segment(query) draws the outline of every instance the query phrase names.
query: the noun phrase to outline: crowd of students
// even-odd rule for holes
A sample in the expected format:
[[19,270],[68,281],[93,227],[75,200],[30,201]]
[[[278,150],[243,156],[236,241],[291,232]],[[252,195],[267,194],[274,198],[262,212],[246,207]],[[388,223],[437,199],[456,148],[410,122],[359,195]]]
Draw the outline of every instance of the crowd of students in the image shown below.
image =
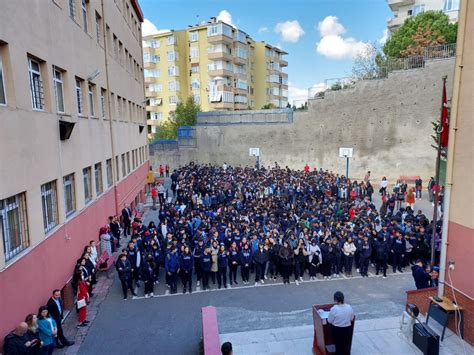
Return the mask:
[[[248,168],[191,164],[173,172],[171,189],[175,198],[161,203],[157,219],[146,226],[138,219],[133,220],[130,240],[117,261],[116,268],[119,274],[125,300],[129,290],[134,297],[143,281],[145,298],[154,296],[154,285],[160,282],[163,273],[171,293],[176,293],[181,282],[183,293],[194,291],[194,281],[201,290],[208,290],[211,284],[226,288],[239,283],[239,277],[244,286],[253,281],[257,285],[268,280],[276,280],[281,277],[286,285],[293,278],[296,285],[303,281],[306,274],[314,281],[319,273],[324,279],[354,276],[354,271],[365,277],[369,277],[369,264],[375,266],[375,274],[386,278],[389,267],[395,272],[403,272],[404,268],[417,262],[429,260],[432,228],[436,228],[437,243],[439,243],[440,223],[434,224],[420,211],[415,213],[409,205],[392,206],[386,198],[379,211],[372,202],[373,189],[369,172],[363,181],[352,181],[343,176],[319,169],[298,171],[276,166],[269,168]],[[387,184],[378,191],[385,196]]]

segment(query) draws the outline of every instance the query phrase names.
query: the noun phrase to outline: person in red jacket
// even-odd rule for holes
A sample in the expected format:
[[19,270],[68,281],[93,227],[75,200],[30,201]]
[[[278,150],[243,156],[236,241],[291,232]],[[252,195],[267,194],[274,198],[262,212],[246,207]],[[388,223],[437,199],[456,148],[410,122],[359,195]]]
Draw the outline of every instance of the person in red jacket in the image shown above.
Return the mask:
[[165,165],[166,178],[167,177],[169,177],[170,169],[170,167],[168,163]]
[[159,169],[160,177],[164,177],[164,169],[163,165],[160,164]]
[[85,327],[90,322],[86,320],[87,314],[87,302],[89,302],[89,295],[88,291],[89,287],[88,282],[84,281],[86,280],[81,280],[78,285],[77,302],[79,310],[78,315],[78,320],[79,322],[78,327]]
[[310,170],[310,168],[308,164],[307,163],[304,167],[304,170],[307,174]]
[[157,189],[156,184],[154,184],[151,191],[151,195],[153,203],[152,208],[154,210],[156,210],[156,201],[158,197],[158,193]]

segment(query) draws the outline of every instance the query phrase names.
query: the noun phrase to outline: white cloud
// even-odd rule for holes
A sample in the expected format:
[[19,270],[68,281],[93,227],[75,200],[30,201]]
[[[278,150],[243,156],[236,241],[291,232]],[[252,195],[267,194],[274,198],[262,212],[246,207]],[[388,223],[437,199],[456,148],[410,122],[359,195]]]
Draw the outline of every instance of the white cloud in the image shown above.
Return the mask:
[[308,95],[314,96],[317,93],[325,90],[324,83],[315,84],[309,88],[306,89],[297,87],[293,83],[289,82],[288,87],[288,91],[289,101],[291,105],[296,104],[296,106],[299,106],[308,100]]
[[334,16],[327,16],[324,20],[319,23],[317,27],[320,33],[321,37],[320,41],[316,45],[317,52],[329,58],[334,59],[355,58],[361,51],[365,50],[367,43],[355,39],[351,37],[342,37],[341,35],[346,32],[346,30],[343,25],[338,22],[338,18]]
[[319,31],[322,37],[327,36],[334,35],[338,35],[342,34],[346,32],[346,30],[343,25],[338,22],[338,18],[334,16],[327,16],[323,21],[319,22],[317,28]]
[[379,43],[380,45],[384,45],[386,42],[388,38],[389,32],[388,34],[388,29],[386,28],[383,32],[383,36],[379,39]]
[[144,19],[144,21],[142,25],[142,36],[146,36],[154,34],[157,34],[159,30],[158,29],[150,20],[146,19]]
[[305,32],[297,20],[292,21],[287,21],[279,23],[275,26],[275,32],[280,34],[283,41],[287,42],[296,43]]
[[258,30],[258,34],[259,32],[260,34],[266,32],[268,32],[268,27],[262,26],[264,27],[260,27]]
[[226,10],[221,10],[218,15],[217,18],[218,22],[219,20],[228,24],[234,27],[236,27],[235,26],[232,21],[232,15]]

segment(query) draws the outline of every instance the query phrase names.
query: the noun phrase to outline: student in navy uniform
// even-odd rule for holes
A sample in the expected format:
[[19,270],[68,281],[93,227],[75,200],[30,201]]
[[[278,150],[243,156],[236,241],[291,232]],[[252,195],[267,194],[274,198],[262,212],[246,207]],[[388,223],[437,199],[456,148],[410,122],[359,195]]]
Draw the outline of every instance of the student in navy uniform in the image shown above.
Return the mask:
[[159,275],[160,265],[162,261],[162,253],[157,243],[156,243],[152,245],[151,252],[150,252],[153,257],[155,269],[154,270],[154,283],[157,284],[159,283]]
[[249,284],[250,265],[252,261],[252,254],[250,249],[248,243],[244,243],[242,250],[240,252],[240,256],[241,272],[242,280],[243,284]]
[[392,241],[391,250],[393,254],[393,270],[394,274],[397,270],[402,273],[402,264],[404,255],[406,251],[406,245],[405,240],[402,235],[402,231],[398,230],[397,229],[396,236]]
[[423,261],[419,258],[414,265],[412,267],[412,275],[414,279],[415,283],[417,289],[429,288],[430,286],[431,276],[425,270]]
[[237,270],[239,265],[239,261],[240,257],[236,242],[234,240],[231,245],[229,249],[228,255],[229,263],[229,284],[233,284],[231,283],[238,284],[237,279]]
[[368,235],[364,235],[362,244],[360,247],[360,273],[362,277],[368,277],[368,268],[372,251],[372,247],[368,239]]
[[192,253],[190,251],[189,246],[185,246],[182,254],[180,258],[180,263],[181,275],[183,286],[183,293],[186,293],[187,289],[189,289],[189,293],[192,293],[192,275],[194,260]]
[[133,296],[137,296],[133,289],[132,282],[132,269],[130,261],[127,258],[127,254],[121,254],[116,264],[116,269],[119,275],[119,278],[121,282],[123,293],[124,300],[128,299],[127,298],[127,292],[129,289]]
[[203,253],[200,259],[200,267],[202,272],[203,290],[209,289],[209,277],[212,264],[212,256],[211,256],[209,248],[205,248]]
[[132,280],[135,280],[135,287],[140,287],[139,280],[139,269],[141,261],[141,257],[140,253],[136,247],[134,242],[130,241],[126,250],[127,254],[127,258],[129,261],[131,265],[132,270],[131,268],[132,276],[133,276]]
[[389,246],[387,241],[385,237],[379,236],[374,242],[374,250],[376,269],[376,275],[379,275],[379,271],[383,271],[383,278],[386,278],[387,264],[388,257],[389,253]]
[[228,254],[226,250],[225,249],[225,245],[221,244],[217,255],[218,263],[218,271],[217,275],[218,281],[218,288],[220,289],[222,285],[226,288],[227,288],[227,272],[228,258]]
[[153,297],[154,295],[154,279],[155,263],[152,254],[148,254],[142,266],[141,267],[141,275],[142,279],[144,282],[144,292],[145,298]]
[[264,277],[265,267],[269,257],[268,252],[264,247],[264,243],[260,243],[258,246],[258,250],[254,253],[252,257],[253,261],[255,264],[255,285],[258,285],[259,280],[263,285],[264,283]]
[[195,245],[193,252],[194,261],[195,271],[197,278],[197,284],[198,288],[200,286],[200,282],[202,277],[201,258],[205,249],[204,244],[202,237],[199,237],[198,242],[197,240],[197,245]]
[[173,245],[170,250],[166,256],[165,263],[165,270],[169,276],[170,288],[171,294],[177,294],[177,279],[179,271],[179,256],[177,252],[176,247]]

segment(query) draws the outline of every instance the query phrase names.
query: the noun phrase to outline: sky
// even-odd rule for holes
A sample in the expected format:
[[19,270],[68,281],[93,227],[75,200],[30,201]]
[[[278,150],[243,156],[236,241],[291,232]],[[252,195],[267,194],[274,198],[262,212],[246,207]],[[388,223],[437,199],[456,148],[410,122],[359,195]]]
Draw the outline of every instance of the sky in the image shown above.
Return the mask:
[[350,76],[354,57],[365,48],[367,43],[374,43],[378,46],[382,45],[386,36],[386,21],[392,15],[385,0],[224,0],[139,0],[145,19],[142,29],[144,35],[163,30],[180,30],[192,25],[205,21],[214,16],[241,29],[257,41],[264,41],[289,53],[286,57],[289,64],[285,69],[289,77],[289,101],[307,99],[308,88],[314,87],[313,91],[321,90],[326,82],[335,82],[331,79]]

